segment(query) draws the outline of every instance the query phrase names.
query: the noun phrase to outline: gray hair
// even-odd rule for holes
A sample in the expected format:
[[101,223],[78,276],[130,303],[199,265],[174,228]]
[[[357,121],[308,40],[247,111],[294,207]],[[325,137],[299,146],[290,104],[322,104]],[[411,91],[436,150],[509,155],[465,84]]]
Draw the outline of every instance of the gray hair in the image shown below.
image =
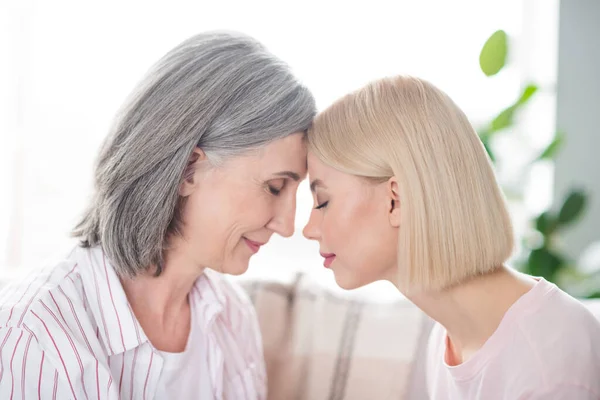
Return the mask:
[[180,233],[181,221],[180,211],[184,201],[178,194],[179,186],[189,173],[191,155],[197,145],[204,151],[210,163],[217,164],[230,157],[238,155],[294,133],[307,130],[316,112],[315,102],[311,94],[291,73],[289,67],[270,53],[254,39],[238,33],[212,32],[197,35],[183,42],[160,59],[137,86],[116,117],[114,124],[101,149],[95,170],[95,192],[88,210],[72,233],[86,247],[101,245],[120,276],[134,276],[155,265],[157,276],[163,270],[163,253],[170,235]]

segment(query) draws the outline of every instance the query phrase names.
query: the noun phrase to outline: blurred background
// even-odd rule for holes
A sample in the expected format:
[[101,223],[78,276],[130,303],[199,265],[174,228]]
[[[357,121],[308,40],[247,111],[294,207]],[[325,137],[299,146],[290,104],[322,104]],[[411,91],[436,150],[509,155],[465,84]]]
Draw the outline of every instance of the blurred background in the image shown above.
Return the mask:
[[[596,0],[470,0],[440,1],[428,0],[362,1],[358,2],[311,0],[296,2],[253,0],[189,1],[123,1],[85,2],[70,0],[0,0],[0,276],[9,277],[37,265],[73,244],[68,235],[91,193],[92,166],[99,146],[119,105],[153,62],[178,43],[197,32],[215,29],[232,29],[252,35],[290,65],[298,77],[314,92],[320,110],[342,95],[374,79],[393,74],[412,74],[429,80],[447,92],[467,113],[488,149],[509,202],[519,242],[511,265],[556,283],[578,297],[600,297],[600,160],[595,153],[600,146],[597,130],[600,123],[600,2]],[[325,286],[335,286],[331,271],[324,270],[317,246],[300,235],[313,202],[305,181],[299,190],[295,237],[288,239],[276,238],[253,259],[247,277],[266,279],[291,279],[300,271],[315,275]],[[378,283],[363,290],[380,295],[394,292]]]

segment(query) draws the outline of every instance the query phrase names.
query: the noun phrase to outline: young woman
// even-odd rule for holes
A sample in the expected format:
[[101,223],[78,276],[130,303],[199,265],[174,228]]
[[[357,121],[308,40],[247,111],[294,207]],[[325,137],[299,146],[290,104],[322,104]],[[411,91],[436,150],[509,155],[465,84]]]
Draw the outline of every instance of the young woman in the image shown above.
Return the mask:
[[431,333],[427,364],[429,396],[433,399],[600,399],[600,325],[583,305],[546,280],[518,273],[505,265],[513,249],[513,231],[505,202],[484,147],[464,114],[448,96],[428,82],[412,77],[394,77],[380,80],[344,97],[317,116],[308,134],[308,166],[315,206],[304,232],[306,237],[319,241],[326,268],[331,268],[339,285],[349,290],[379,280],[387,280],[438,323]]

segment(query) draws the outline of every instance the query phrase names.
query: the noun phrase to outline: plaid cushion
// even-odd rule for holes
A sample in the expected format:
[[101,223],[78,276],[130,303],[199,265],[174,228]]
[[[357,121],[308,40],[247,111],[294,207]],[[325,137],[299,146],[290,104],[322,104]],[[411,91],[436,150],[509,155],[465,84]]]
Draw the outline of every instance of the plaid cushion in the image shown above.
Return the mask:
[[418,308],[406,300],[380,304],[364,301],[334,293],[318,285],[307,276],[298,274],[297,279],[290,284],[253,281],[240,281],[255,304],[262,332],[269,384],[269,400],[312,400],[415,399],[424,400],[423,385],[413,379],[413,362],[417,353],[422,353],[425,344],[422,339],[427,320]]

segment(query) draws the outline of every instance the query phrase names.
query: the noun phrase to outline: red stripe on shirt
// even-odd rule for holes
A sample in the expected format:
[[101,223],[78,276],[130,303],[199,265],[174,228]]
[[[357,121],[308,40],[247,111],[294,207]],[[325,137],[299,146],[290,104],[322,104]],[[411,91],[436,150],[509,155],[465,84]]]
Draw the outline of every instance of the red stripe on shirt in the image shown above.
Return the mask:
[[21,387],[22,399],[26,398],[25,397],[25,386],[26,368],[28,353],[31,341],[33,337],[30,333],[27,341],[26,346],[25,352],[23,358],[22,366]]
[[[62,364],[69,383],[70,388],[73,395],[76,399],[76,397],[67,368],[61,353],[51,333],[43,319],[37,315],[33,310],[32,314],[42,323],[52,342],[58,354]],[[57,371],[55,374],[55,391],[56,389]]]
[[23,331],[21,331],[21,333],[15,345],[11,358],[10,364],[11,382],[11,394],[10,399],[12,400],[14,391],[14,379],[13,364],[16,351],[21,340],[23,335]]
[[150,361],[146,377],[143,392],[143,398],[146,399],[146,391],[152,365],[154,352],[152,352],[151,355]]

